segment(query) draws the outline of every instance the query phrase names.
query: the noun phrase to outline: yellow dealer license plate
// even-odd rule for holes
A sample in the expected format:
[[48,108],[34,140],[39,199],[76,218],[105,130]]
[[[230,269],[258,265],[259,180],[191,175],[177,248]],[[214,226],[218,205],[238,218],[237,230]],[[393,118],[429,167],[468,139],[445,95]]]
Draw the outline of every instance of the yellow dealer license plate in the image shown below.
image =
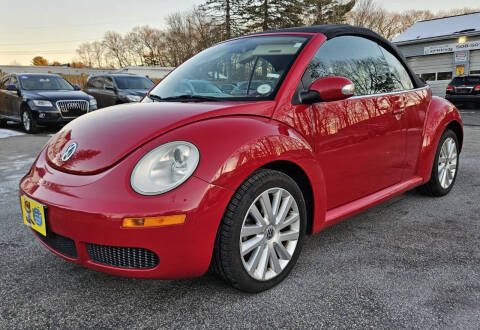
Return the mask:
[[47,236],[46,218],[45,213],[46,215],[46,207],[42,204],[31,199],[25,196],[21,196],[21,202],[23,217],[24,222],[26,226],[30,227],[36,231],[44,236]]

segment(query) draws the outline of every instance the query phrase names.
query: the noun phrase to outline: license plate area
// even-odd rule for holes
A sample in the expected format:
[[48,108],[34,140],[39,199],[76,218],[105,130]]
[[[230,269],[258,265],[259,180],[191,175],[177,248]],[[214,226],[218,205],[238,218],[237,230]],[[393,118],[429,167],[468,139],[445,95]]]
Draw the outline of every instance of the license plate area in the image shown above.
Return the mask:
[[22,195],[21,198],[21,204],[24,223],[26,226],[31,228],[40,234],[46,237],[47,235],[47,226],[46,222],[47,206],[44,205],[26,196]]

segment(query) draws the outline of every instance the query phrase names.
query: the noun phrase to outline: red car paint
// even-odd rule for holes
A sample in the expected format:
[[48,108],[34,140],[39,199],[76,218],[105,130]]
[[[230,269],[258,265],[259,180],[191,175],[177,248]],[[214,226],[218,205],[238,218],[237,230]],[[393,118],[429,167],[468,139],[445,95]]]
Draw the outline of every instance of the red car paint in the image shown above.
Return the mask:
[[[268,164],[289,164],[304,171],[313,195],[311,234],[330,225],[428,181],[440,135],[449,124],[462,129],[461,120],[456,108],[446,101],[432,96],[428,87],[398,93],[350,98],[346,100],[305,105],[292,105],[292,97],[311,58],[327,38],[321,34],[296,33],[312,36],[293,64],[274,100],[257,102],[153,103],[119,106],[87,115],[69,124],[48,143],[29,172],[20,183],[20,192],[48,206],[48,224],[51,231],[75,240],[79,258],[73,259],[51,250],[65,259],[99,271],[125,276],[156,278],[177,278],[199,276],[208,269],[219,223],[233,193],[248,176],[257,169]],[[135,165],[147,152],[160,145],[175,140],[186,140],[198,146],[201,158],[195,173],[185,183],[173,190],[158,196],[145,196],[135,193],[130,186],[130,175]],[[159,255],[159,266],[148,270],[124,269],[93,263],[86,252],[85,243],[149,249]],[[188,214],[184,224],[164,227],[135,229],[121,227],[122,218],[181,214]],[[68,163],[59,162],[59,156],[69,141],[77,141],[79,149]]]

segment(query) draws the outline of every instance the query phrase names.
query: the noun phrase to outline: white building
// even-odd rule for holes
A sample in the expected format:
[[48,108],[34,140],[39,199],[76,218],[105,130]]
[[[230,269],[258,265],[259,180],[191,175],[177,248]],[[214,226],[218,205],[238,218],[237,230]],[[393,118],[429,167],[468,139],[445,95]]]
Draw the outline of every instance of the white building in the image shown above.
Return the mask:
[[409,66],[432,87],[433,95],[444,96],[446,87],[454,76],[466,74],[480,74],[480,12],[469,14],[449,17],[417,22],[403,33],[397,37],[393,41],[399,48],[407,59]]

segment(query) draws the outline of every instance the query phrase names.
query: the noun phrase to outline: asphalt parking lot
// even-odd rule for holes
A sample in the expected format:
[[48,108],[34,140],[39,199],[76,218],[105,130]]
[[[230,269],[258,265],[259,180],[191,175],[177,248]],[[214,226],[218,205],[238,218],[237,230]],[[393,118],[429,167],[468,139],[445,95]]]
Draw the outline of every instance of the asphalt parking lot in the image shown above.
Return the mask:
[[[165,281],[126,279],[95,272],[66,262],[46,250],[23,225],[18,198],[18,183],[54,130],[47,129],[34,136],[22,135],[0,139],[0,328],[117,328],[122,329],[145,328],[334,328],[478,328],[480,318],[480,111],[466,110],[461,113],[465,121],[465,141],[456,185],[449,196],[442,198],[429,198],[412,191],[308,238],[296,267],[288,279],[272,290],[254,295],[238,292],[209,274],[197,279]],[[19,131],[18,126],[11,126],[12,131]]]

